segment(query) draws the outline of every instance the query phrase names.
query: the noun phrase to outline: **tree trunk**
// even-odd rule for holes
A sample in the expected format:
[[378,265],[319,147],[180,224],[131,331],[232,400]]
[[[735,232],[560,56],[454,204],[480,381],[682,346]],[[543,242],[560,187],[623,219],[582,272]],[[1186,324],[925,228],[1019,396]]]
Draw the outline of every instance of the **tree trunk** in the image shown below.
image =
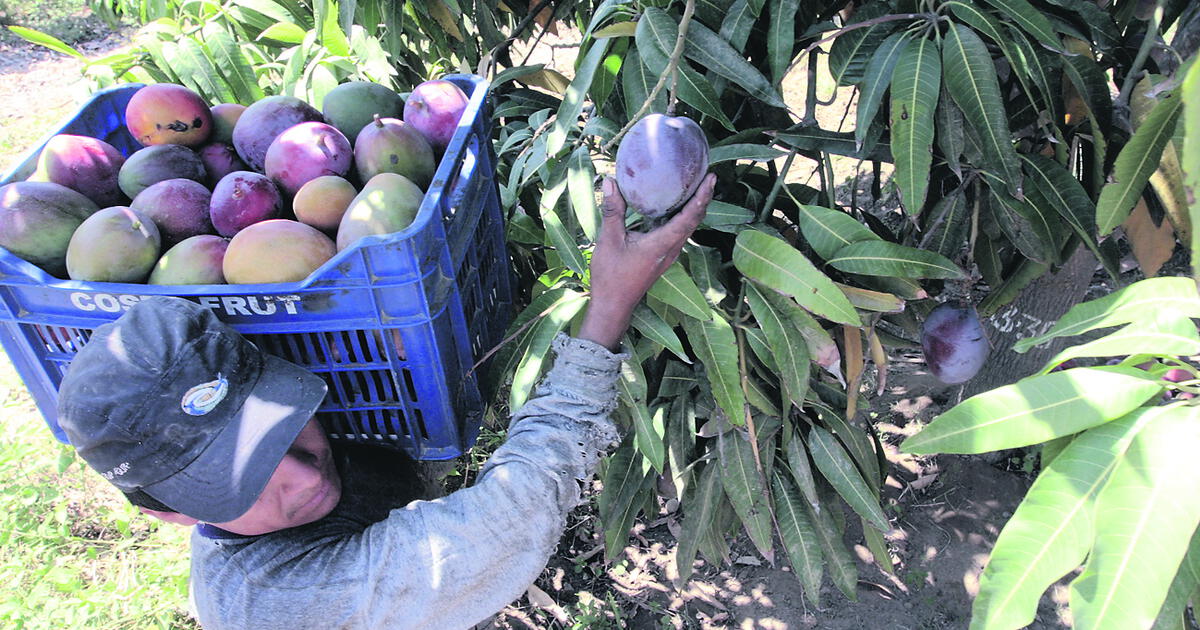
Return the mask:
[[1020,293],[1017,299],[983,322],[992,346],[990,357],[983,369],[964,386],[961,399],[1014,382],[1041,369],[1046,362],[1065,347],[1079,343],[1076,338],[1061,338],[1035,347],[1021,355],[1012,350],[1013,343],[1021,339],[1043,334],[1072,306],[1082,301],[1087,292],[1097,267],[1097,261],[1090,251],[1081,245],[1067,262],[1055,273],[1041,276]]

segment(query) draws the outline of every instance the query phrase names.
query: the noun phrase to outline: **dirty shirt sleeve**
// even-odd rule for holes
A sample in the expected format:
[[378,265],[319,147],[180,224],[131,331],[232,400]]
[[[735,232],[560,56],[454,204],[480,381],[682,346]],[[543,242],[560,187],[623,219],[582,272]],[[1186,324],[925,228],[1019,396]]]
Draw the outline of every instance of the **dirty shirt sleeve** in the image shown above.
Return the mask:
[[[620,362],[627,356],[614,354],[597,344],[560,335],[555,341],[556,361],[529,401],[514,414],[506,442],[495,451],[472,486],[433,501],[418,501],[392,511],[387,518],[351,536],[314,535],[286,553],[272,549],[270,557],[246,558],[237,572],[222,566],[226,574],[209,576],[235,589],[215,588],[207,607],[197,598],[205,628],[266,627],[295,628],[467,628],[485,619],[521,595],[538,576],[557,546],[569,511],[581,501],[580,482],[593,476],[601,457],[615,447],[619,435],[609,416],[616,404]],[[297,611],[296,598],[311,601],[317,607]]]

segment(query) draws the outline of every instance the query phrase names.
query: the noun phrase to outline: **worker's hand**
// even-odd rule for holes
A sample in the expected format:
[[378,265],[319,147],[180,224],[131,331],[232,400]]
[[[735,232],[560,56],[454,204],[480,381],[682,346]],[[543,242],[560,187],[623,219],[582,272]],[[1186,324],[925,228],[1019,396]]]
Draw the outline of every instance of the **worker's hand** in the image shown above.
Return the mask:
[[591,301],[579,334],[580,338],[596,342],[615,351],[629,324],[634,309],[648,290],[677,258],[683,245],[705,216],[706,208],[711,199],[716,176],[708,173],[692,197],[676,215],[663,225],[645,233],[628,233],[625,228],[626,203],[612,178],[606,178],[602,185],[604,198],[602,223],[591,261]]

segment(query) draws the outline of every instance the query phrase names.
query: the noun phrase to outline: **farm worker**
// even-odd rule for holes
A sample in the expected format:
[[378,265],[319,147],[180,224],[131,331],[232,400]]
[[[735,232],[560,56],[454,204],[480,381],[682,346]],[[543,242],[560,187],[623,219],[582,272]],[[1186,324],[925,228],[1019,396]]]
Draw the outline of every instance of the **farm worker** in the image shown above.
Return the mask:
[[197,618],[207,629],[414,628],[442,630],[473,627],[525,592],[554,552],[569,511],[581,501],[580,481],[589,478],[620,436],[609,417],[615,405],[620,362],[628,355],[616,354],[635,305],[672,262],[703,216],[716,178],[711,173],[678,215],[651,232],[630,234],[624,229],[625,204],[611,179],[605,180],[602,226],[591,263],[591,302],[576,338],[560,335],[555,342],[556,360],[532,398],[513,414],[506,442],[495,451],[472,486],[434,500],[416,500],[411,463],[392,451],[360,447],[348,456],[333,448],[313,415],[326,395],[325,381],[293,364],[265,354],[213,316],[211,310],[182,299],[163,297],[142,301],[115,322],[99,327],[72,363],[60,389],[59,421],[80,455],[145,513],[168,522],[192,527],[191,591]]

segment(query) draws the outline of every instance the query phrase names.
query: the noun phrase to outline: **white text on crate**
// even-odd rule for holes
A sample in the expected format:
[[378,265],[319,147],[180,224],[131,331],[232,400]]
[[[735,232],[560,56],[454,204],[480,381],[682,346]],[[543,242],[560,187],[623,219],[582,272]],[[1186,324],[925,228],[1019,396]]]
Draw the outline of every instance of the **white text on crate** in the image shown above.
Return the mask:
[[[249,296],[202,296],[195,298],[198,303],[211,309],[232,316],[267,316],[276,314],[280,309],[287,314],[294,315],[298,314],[297,304],[301,299],[299,295],[251,295]],[[116,294],[75,292],[70,295],[70,300],[73,306],[82,311],[120,312],[128,310],[136,303],[151,296],[124,294]]]

